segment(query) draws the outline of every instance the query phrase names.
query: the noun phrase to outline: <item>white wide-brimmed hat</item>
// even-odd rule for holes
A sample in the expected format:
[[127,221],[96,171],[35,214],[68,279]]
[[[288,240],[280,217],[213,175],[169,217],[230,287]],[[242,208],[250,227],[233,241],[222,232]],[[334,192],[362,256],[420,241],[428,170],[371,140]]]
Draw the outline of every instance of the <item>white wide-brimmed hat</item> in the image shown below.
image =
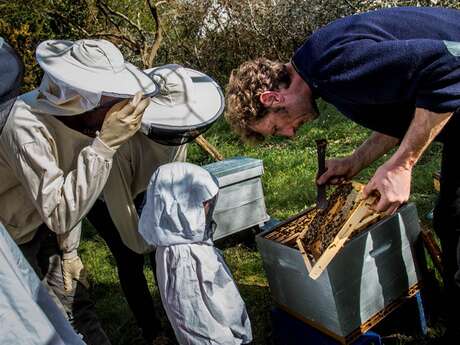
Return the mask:
[[152,79],[141,70],[124,60],[123,56],[119,49],[109,41],[84,39],[76,41],[60,40],[50,40],[42,42],[37,48],[36,57],[39,64],[44,71],[55,79],[67,84],[73,88],[91,93],[100,94],[123,98],[129,98],[141,90],[147,97],[158,93],[158,87]]
[[157,142],[168,145],[179,145],[190,141],[205,131],[222,115],[224,108],[224,97],[221,89],[217,83],[207,75],[198,71],[175,64],[169,64],[144,71],[160,86],[160,92],[151,98],[150,104],[144,112],[141,129],[144,133]]

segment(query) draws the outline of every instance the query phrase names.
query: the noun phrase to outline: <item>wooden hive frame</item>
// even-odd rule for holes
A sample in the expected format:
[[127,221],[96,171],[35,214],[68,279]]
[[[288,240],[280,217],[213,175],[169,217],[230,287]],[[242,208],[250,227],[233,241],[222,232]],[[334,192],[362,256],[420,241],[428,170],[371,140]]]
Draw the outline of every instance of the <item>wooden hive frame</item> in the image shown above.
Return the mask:
[[433,174],[433,182],[434,188],[438,193],[440,190],[440,172],[436,172],[434,173]]
[[[316,236],[318,235],[311,232],[316,230],[311,226],[305,227],[296,240],[299,249],[304,259],[310,278],[317,279],[339,251],[345,244],[353,234],[367,227],[371,224],[382,218],[381,214],[377,213],[371,209],[371,205],[375,202],[376,197],[363,198],[362,192],[364,185],[355,182],[351,182],[351,189],[347,195],[340,195],[339,186],[337,195],[332,196],[327,209],[316,214],[316,223],[328,227],[326,231],[330,232],[334,236],[324,251],[317,250],[316,246],[322,246],[322,243],[316,245],[321,241],[312,242],[310,235]],[[315,219],[310,222],[310,225],[314,225]]]
[[315,216],[318,212],[318,209],[314,208],[309,208],[294,216],[290,217],[276,226],[276,231],[271,232],[264,237],[267,239],[272,240],[291,247],[297,248],[297,243],[296,241],[303,229],[307,228]]
[[[276,226],[276,230],[271,232],[264,237],[267,239],[272,240],[299,250],[303,257],[309,276],[313,279],[317,279],[348,240],[373,223],[381,219],[383,215],[375,212],[370,208],[377,198],[371,196],[364,200],[362,193],[364,185],[353,181],[339,185],[330,197],[329,204],[326,209],[311,208],[289,218]],[[325,228],[325,236],[320,234],[323,238],[318,239],[318,226]]]

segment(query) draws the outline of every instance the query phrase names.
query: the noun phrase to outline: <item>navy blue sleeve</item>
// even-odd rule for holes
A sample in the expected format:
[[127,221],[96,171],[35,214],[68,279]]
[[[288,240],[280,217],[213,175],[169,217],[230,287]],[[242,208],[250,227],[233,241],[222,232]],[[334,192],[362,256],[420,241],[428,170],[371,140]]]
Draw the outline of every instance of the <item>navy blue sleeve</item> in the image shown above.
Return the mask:
[[379,40],[356,35],[342,36],[341,40],[334,41],[329,38],[329,44],[325,45],[320,34],[307,41],[296,53],[292,62],[305,80],[329,99],[337,99],[343,102],[363,104],[382,104],[406,101],[415,101],[415,106],[424,108],[436,112],[444,112],[453,111],[460,107],[460,56],[460,49],[456,48],[456,44],[436,39]]
[[320,96],[338,104],[410,104],[438,112],[452,111],[460,107],[460,42],[460,26],[460,10],[431,7],[398,7],[367,12],[339,19],[316,31],[294,55],[293,64],[305,80],[316,90]]

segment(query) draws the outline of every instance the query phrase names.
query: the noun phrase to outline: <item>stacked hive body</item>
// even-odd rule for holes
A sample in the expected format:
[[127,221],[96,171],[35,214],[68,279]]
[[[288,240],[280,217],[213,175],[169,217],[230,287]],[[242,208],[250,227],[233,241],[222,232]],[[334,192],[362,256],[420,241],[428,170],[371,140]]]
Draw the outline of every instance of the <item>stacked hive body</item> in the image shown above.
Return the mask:
[[379,220],[379,215],[372,212],[369,207],[373,200],[362,200],[362,185],[353,183],[340,186],[331,195],[328,208],[324,210],[310,209],[268,229],[256,237],[258,247],[262,257],[272,296],[277,304],[294,316],[332,336],[343,344],[348,344],[383,318],[407,297],[414,294],[418,288],[419,274],[415,259],[415,244],[419,238],[420,230],[416,207],[412,204],[402,207],[393,215]]
[[269,219],[266,210],[262,185],[261,177],[264,171],[262,160],[245,157],[236,157],[202,166],[217,178],[219,187],[219,194],[213,216],[217,226],[213,238],[214,240],[223,239],[244,230],[256,225],[261,225]]

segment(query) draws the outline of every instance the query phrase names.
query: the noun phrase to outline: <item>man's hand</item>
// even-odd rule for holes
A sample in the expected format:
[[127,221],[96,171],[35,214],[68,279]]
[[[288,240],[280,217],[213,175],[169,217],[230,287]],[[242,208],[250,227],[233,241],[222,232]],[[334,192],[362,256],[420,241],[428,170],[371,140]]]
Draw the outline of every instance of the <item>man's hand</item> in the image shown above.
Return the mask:
[[413,167],[419,159],[428,146],[447,123],[452,115],[452,113],[435,113],[422,108],[416,108],[413,119],[398,149],[390,159],[378,169],[363,191],[364,196],[367,196],[374,192],[379,193],[379,199],[375,207],[375,211],[391,214],[395,212],[398,207],[409,199],[411,183],[411,176]]
[[390,215],[394,213],[400,205],[408,201],[410,194],[412,167],[392,166],[390,160],[388,162],[379,167],[374,175],[366,186],[363,191],[363,196],[366,197],[372,194],[377,194],[379,198],[376,205],[373,207],[375,211],[384,213]]
[[89,283],[87,277],[86,271],[81,260],[79,256],[69,259],[62,259],[62,270],[64,285],[64,290],[67,292],[72,291],[73,279],[78,281],[87,288],[89,288]]
[[334,159],[326,161],[326,172],[316,180],[319,185],[326,183],[333,184],[338,184],[347,179],[351,179],[361,171],[392,148],[397,145],[399,139],[377,132],[373,132],[371,136],[355,150],[353,154],[347,157],[339,159]]
[[327,160],[326,163],[326,172],[320,176],[317,180],[317,184],[320,185],[327,183],[330,184],[337,184],[341,183],[345,180],[350,179],[356,175],[361,169],[361,165],[359,161],[354,158],[354,156],[349,156],[344,158]]
[[142,99],[142,93],[138,92],[131,101],[125,100],[114,105],[107,113],[100,132],[99,137],[106,145],[114,149],[116,149],[129,139],[139,130],[143,113],[146,108],[149,104],[149,99]]

